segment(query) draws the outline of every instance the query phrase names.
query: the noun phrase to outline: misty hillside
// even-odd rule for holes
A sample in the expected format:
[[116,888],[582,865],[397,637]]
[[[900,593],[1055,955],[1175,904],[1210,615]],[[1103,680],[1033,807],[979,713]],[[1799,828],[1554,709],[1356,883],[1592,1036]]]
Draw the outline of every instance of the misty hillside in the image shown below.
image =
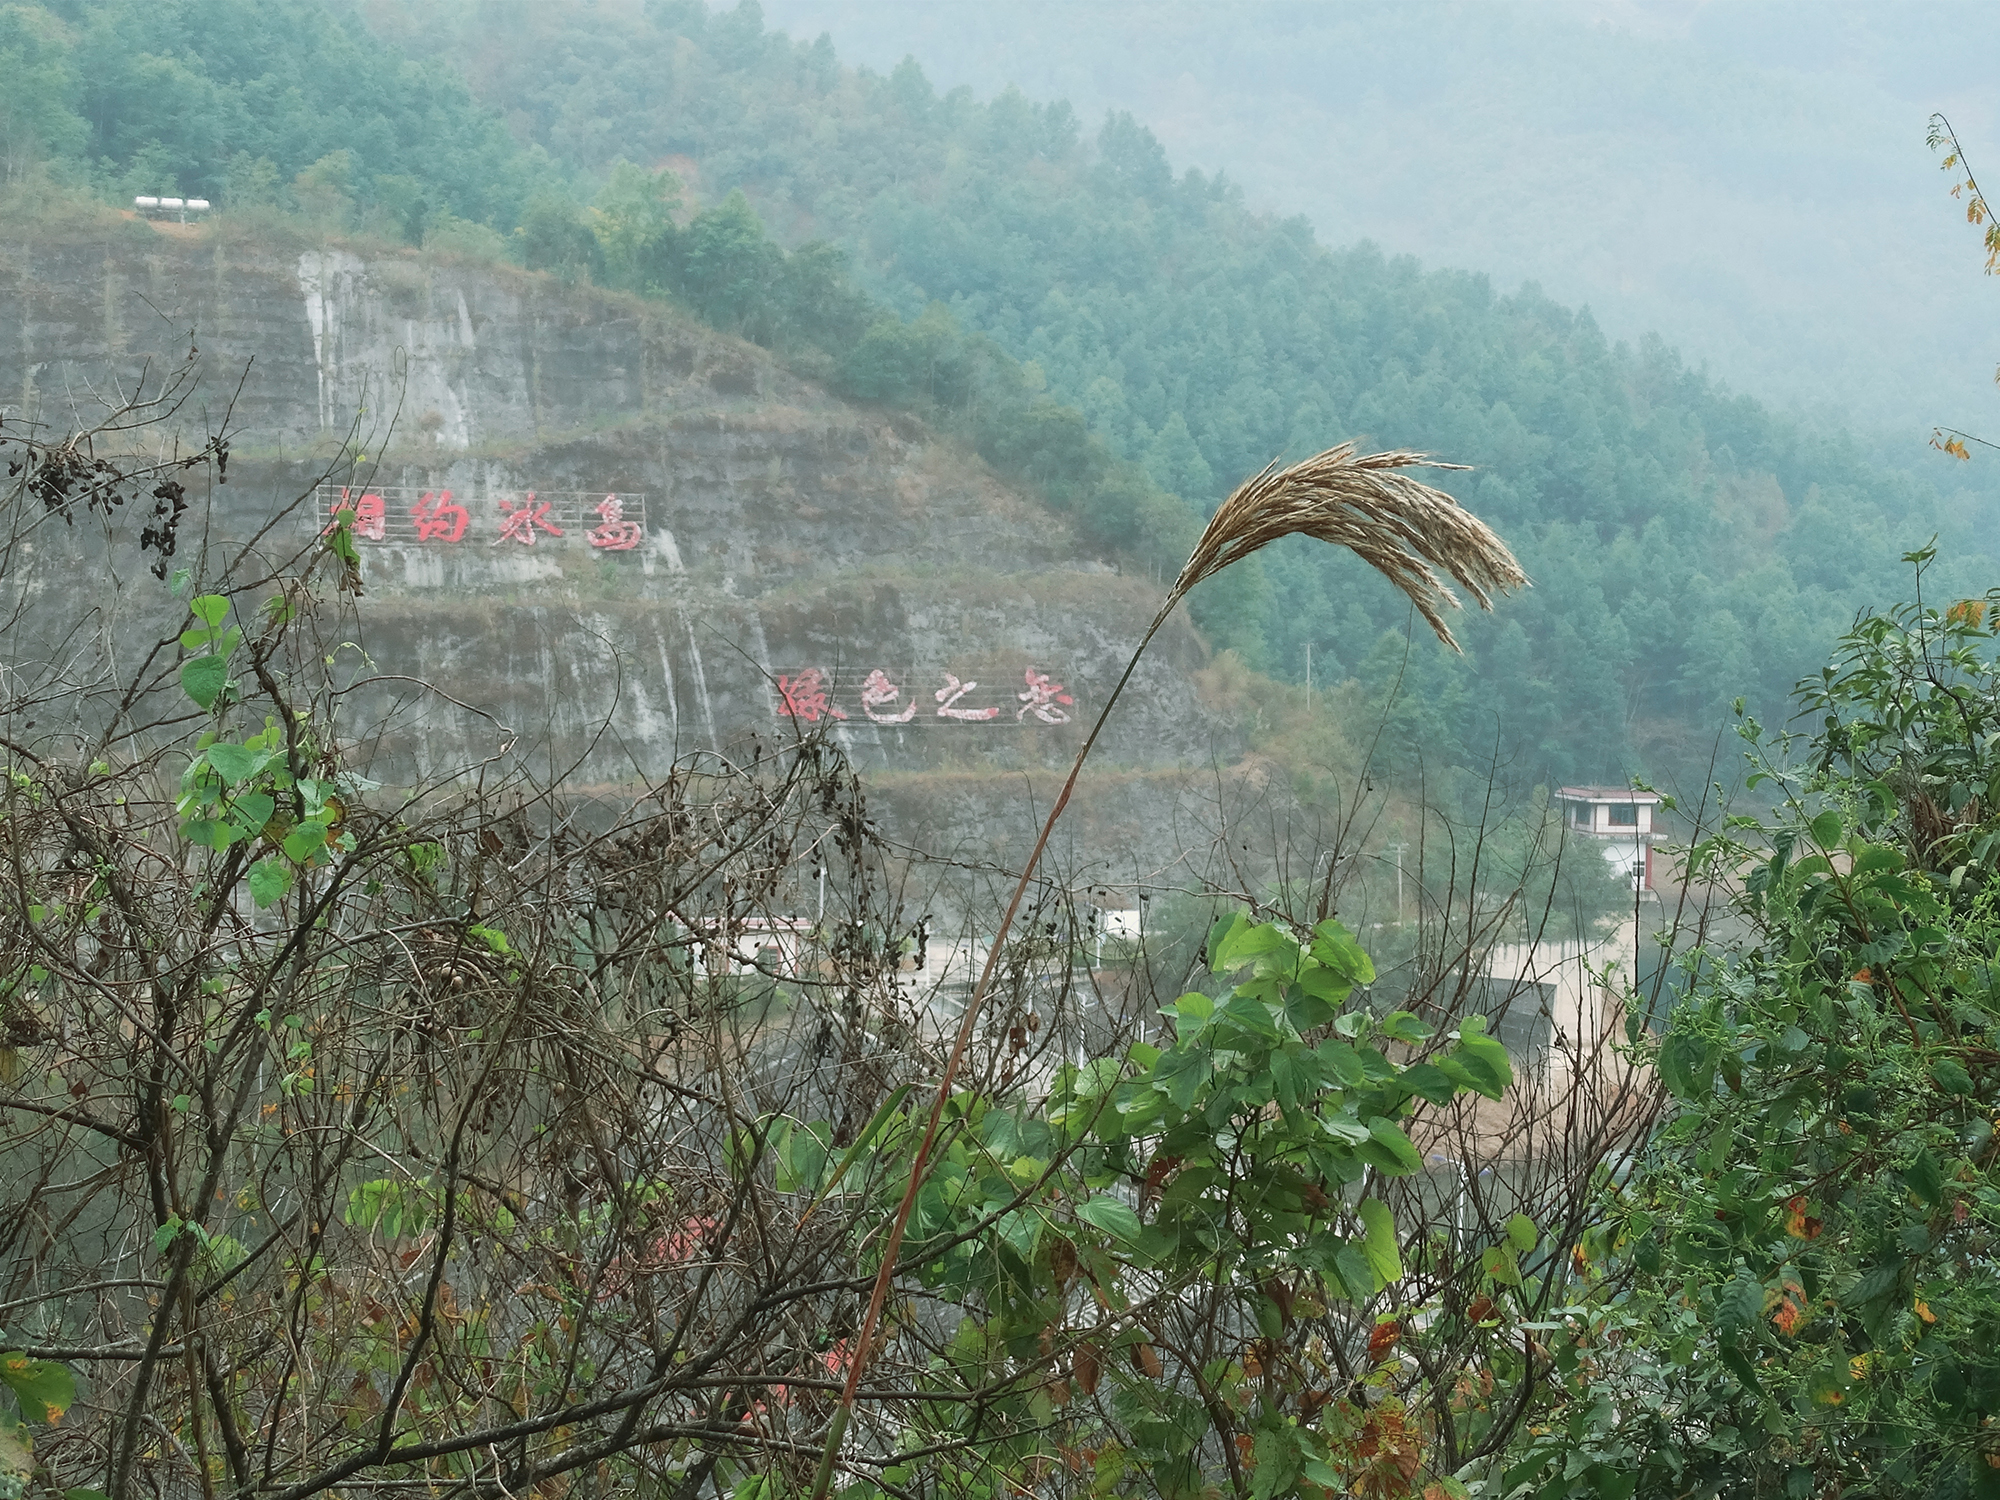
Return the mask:
[[1979,159],[2000,144],[1987,73],[2000,36],[1994,8],[1957,0],[1921,10],[1860,0],[1734,0],[1727,4],[1634,4],[1621,0],[1439,0],[1234,7],[1226,13],[1199,0],[1022,0],[1004,7],[881,5],[862,0],[769,0],[768,22],[805,38],[829,29],[846,58],[886,72],[913,53],[942,91],[963,84],[987,97],[1014,83],[1034,97],[1066,97],[1091,121],[1115,107],[1146,121],[1179,164],[1229,172],[1259,208],[1307,215],[1330,243],[1368,240],[1432,263],[1485,270],[1507,288],[1531,279],[1565,302],[1587,304],[1616,337],[1666,331],[1692,362],[1783,405],[1833,410],[1917,447],[1933,422],[1989,429],[2000,414],[1993,392],[1995,288],[1975,275],[1974,241],[1924,140],[1931,112],[1947,112]]
[[[232,465],[177,560],[210,573],[242,545],[273,559],[310,555],[332,496],[346,489],[374,500],[355,530],[361,580],[342,660],[357,662],[337,712],[344,732],[367,735],[374,778],[411,787],[514,756],[567,768],[575,787],[624,789],[691,755],[750,755],[820,729],[870,782],[883,825],[911,841],[944,828],[962,856],[1018,861],[1034,828],[1020,793],[1065,765],[1157,603],[1157,587],[1084,558],[1064,520],[919,423],[834,396],[766,354],[675,309],[518,270],[407,250],[358,253],[269,234],[238,241],[215,225],[183,235],[116,220],[0,233],[0,367],[22,373],[12,394],[42,420],[61,422],[79,391],[156,383],[186,355],[185,328],[201,328],[194,413],[233,404]],[[1170,869],[1217,811],[1276,801],[1297,815],[1290,781],[1243,765],[1242,710],[1203,679],[1207,653],[1183,619],[1158,639],[1080,797],[1073,835],[1101,876]],[[132,557],[143,515],[118,516],[110,527],[53,528],[21,555],[14,581],[50,597],[91,576],[110,658],[176,634],[186,603]],[[17,617],[6,641],[16,704],[51,677],[64,684],[66,721],[97,724],[120,696],[106,661],[78,664],[67,610]],[[1340,728],[1324,713],[1286,752],[1267,731],[1264,757],[1352,765]],[[540,494],[542,519],[508,531],[504,496]]]
[[1198,521],[1241,475],[1352,436],[1477,466],[1452,489],[1506,534],[1538,584],[1494,619],[1469,623],[1463,662],[1409,637],[1402,603],[1343,555],[1279,548],[1194,603],[1208,639],[1289,680],[1355,678],[1367,702],[1397,702],[1384,752],[1404,764],[1505,755],[1539,778],[1671,774],[1698,764],[1737,694],[1768,710],[1818,661],[1853,611],[1907,587],[1899,554],[1941,534],[1940,589],[1971,591],[1992,575],[1990,504],[1944,463],[1916,474],[1883,469],[1841,431],[1806,428],[1693,373],[1664,342],[1615,343],[1558,296],[1497,293],[1485,276],[1321,244],[1305,220],[1258,213],[1229,179],[1178,169],[1145,122],[1123,114],[1085,122],[1063,101],[937,91],[913,62],[884,75],[845,67],[830,40],[795,41],[767,30],[754,3],[715,13],[695,3],[331,6],[69,0],[9,10],[0,47],[15,78],[16,201],[67,187],[107,197],[171,187],[212,195],[240,226],[292,224],[496,258],[678,301],[854,397],[921,414],[1074,517],[1078,546],[1128,570],[1171,570]]
[[1423,713],[1402,726],[1403,747],[1502,745],[1561,775],[1615,774],[1697,757],[1738,692],[1773,704],[1809,669],[1860,600],[1900,588],[1899,554],[1942,531],[1952,553],[1984,549],[1980,502],[1876,470],[1837,432],[1808,431],[1698,377],[1657,341],[1615,347],[1587,317],[1532,291],[1502,297],[1482,277],[1321,246],[1303,221],[1256,214],[1230,182],[1176,169],[1144,123],[1122,115],[1084,123],[1063,102],[937,92],[911,62],[885,76],[836,70],[828,46],[757,33],[753,6],[714,16],[694,6],[547,8],[438,29],[439,7],[378,7],[376,24],[465,61],[475,92],[506,107],[531,144],[601,171],[609,145],[593,145],[570,110],[586,88],[598,137],[634,161],[673,161],[708,200],[741,186],[780,235],[830,237],[850,251],[862,282],[911,317],[933,302],[1029,362],[1113,449],[1205,512],[1242,473],[1356,434],[1479,466],[1457,493],[1510,536],[1539,585],[1489,628],[1470,627],[1470,671],[1420,649],[1405,668],[1395,603],[1342,559],[1300,547],[1268,558],[1255,635],[1224,639],[1296,681],[1312,643],[1318,671],[1413,687]]

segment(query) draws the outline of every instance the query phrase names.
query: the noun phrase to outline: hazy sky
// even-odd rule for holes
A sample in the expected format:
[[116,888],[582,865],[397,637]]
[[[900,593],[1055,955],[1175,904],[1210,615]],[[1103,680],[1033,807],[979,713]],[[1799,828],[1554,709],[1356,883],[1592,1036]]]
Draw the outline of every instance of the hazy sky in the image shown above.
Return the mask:
[[1210,3],[1198,0],[762,0],[770,25],[803,36],[829,30],[845,59],[882,70],[912,53],[940,89],[967,84],[984,97],[1013,82],[1034,98],[1069,97],[1093,128],[1106,108],[1129,108],[1158,134],[1179,168],[1225,169],[1261,208],[1308,215],[1329,244],[1365,238],[1434,263],[1488,271],[1504,290],[1532,278],[1559,301],[1588,305],[1614,337],[1655,330],[1740,388],[1780,404],[1836,409],[1864,427],[1919,434],[1936,420],[2000,437],[2000,281],[1980,275],[1982,254],[1924,140],[1929,114],[1944,109],[2000,196],[2000,111],[1991,73],[2000,60],[2000,5],[1636,0],[1536,4]]

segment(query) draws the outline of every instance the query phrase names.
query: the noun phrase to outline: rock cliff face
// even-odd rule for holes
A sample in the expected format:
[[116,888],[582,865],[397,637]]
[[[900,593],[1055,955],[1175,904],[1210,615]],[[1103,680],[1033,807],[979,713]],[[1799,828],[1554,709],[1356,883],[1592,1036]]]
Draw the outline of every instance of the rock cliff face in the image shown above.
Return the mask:
[[[676,755],[827,726],[876,786],[893,825],[1004,861],[1021,841],[1152,612],[1159,589],[1081,553],[1063,520],[998,481],[974,456],[902,417],[840,401],[753,348],[655,305],[493,267],[318,246],[285,248],[133,226],[120,233],[38,241],[0,234],[0,416],[64,425],[69,405],[199,348],[204,382],[181,420],[217,420],[232,394],[236,460],[212,507],[211,555],[268,527],[265,550],[309,547],[345,488],[366,570],[357,641],[369,664],[343,712],[380,730],[376,775],[427,781],[513,745],[605,786],[657,776]],[[1191,677],[1205,653],[1178,621],[1154,648],[1100,753],[1110,773],[1084,789],[1078,859],[1153,870],[1214,815],[1215,767],[1241,755],[1231,729],[1203,708]],[[131,618],[155,630],[175,606],[133,582]],[[57,546],[37,560],[49,589],[84,556]]]

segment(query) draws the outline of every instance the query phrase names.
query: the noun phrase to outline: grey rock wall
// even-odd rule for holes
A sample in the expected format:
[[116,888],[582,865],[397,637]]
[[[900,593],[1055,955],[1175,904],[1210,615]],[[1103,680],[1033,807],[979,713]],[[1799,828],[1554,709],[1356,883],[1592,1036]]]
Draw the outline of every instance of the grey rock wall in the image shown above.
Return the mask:
[[[997,861],[1015,857],[1154,608],[1159,589],[1082,552],[1062,519],[997,481],[976,458],[903,417],[842,402],[759,351],[658,306],[508,270],[327,246],[279,248],[133,226],[117,234],[36,240],[0,232],[0,419],[62,425],[114,380],[125,387],[198,348],[202,391],[179,419],[191,433],[232,401],[236,460],[206,519],[209,567],[251,536],[271,559],[313,547],[334,483],[383,498],[382,539],[359,539],[365,563],[343,727],[371,730],[376,776],[401,783],[434,782],[504,750],[608,787],[659,775],[677,755],[827,728],[880,789],[884,807],[911,837],[955,839]],[[1193,676],[1206,651],[1182,621],[1154,646],[1099,753],[1107,774],[1084,792],[1078,860],[1163,869],[1233,794],[1215,772],[1241,758],[1239,737],[1203,706]],[[54,539],[15,586],[58,601],[75,573],[108,570],[117,630],[134,643],[173,633],[178,606],[132,560],[130,521],[102,550]],[[590,546],[593,498],[611,495],[643,528],[629,551]],[[510,505],[531,490],[556,504],[563,536],[532,528],[529,546],[500,532]],[[459,541],[420,540],[410,510],[448,492],[468,518]],[[53,649],[28,632],[9,644],[15,660]],[[816,685],[846,718],[807,718]]]

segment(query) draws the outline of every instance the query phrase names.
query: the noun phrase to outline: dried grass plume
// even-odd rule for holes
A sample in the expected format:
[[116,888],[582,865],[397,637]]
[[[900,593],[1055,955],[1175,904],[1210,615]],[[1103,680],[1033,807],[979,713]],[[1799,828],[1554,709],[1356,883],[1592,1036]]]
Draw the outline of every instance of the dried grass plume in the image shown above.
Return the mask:
[[1494,597],[1528,585],[1530,581],[1511,551],[1492,530],[1446,494],[1398,471],[1418,467],[1462,471],[1466,466],[1438,462],[1419,452],[1396,450],[1359,456],[1350,442],[1281,470],[1275,462],[1237,488],[1214,514],[1177,579],[1160,614],[1164,617],[1192,587],[1284,536],[1300,534],[1350,549],[1400,588],[1446,645],[1460,649],[1444,618],[1461,603],[1439,573],[1448,573],[1488,610]]

